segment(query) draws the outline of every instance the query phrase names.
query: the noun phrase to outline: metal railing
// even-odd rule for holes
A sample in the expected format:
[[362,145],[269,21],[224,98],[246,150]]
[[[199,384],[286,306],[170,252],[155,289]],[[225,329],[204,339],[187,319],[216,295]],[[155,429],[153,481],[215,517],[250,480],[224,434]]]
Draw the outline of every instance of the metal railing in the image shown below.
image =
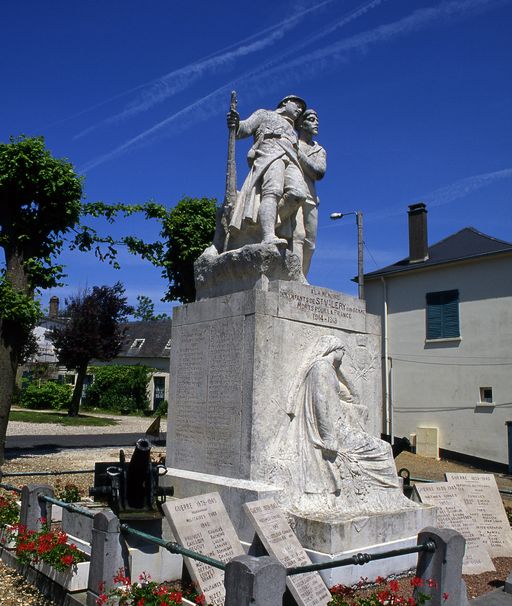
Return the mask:
[[2,488],[8,491],[17,492],[15,493],[21,494],[22,490],[21,488],[11,485],[6,483],[0,482],[0,488]]
[[22,472],[3,472],[2,475],[4,477],[19,477],[42,476],[48,476],[69,475],[88,474],[92,474],[96,471],[93,469],[91,470],[75,470],[53,471]]
[[158,545],[168,550],[169,552],[182,555],[196,560],[221,570],[225,570],[226,566],[224,563],[218,560],[191,550],[175,542],[167,541],[135,529],[126,524],[121,524],[120,526],[121,532],[144,539],[148,542]]
[[51,497],[44,495],[40,495],[39,499],[48,503],[59,506],[63,509],[68,511],[73,512],[88,518],[93,519],[96,514],[85,508],[74,505],[74,504]]
[[386,559],[403,555],[407,555],[415,553],[426,552],[434,552],[436,548],[434,541],[427,541],[421,544],[407,548],[391,550],[374,554],[366,553],[358,553],[348,558],[328,562],[318,563],[296,567],[291,567],[286,569],[287,576],[300,574],[328,569],[353,565],[363,565],[372,561]]

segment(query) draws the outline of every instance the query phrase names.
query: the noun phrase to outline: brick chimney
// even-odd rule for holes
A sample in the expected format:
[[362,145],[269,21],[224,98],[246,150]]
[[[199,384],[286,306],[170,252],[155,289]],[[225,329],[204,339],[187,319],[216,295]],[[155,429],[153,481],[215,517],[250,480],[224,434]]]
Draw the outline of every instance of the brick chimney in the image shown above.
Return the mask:
[[427,212],[426,205],[421,202],[409,206],[408,215],[409,237],[409,263],[417,263],[425,261],[429,258],[428,251],[427,222]]
[[59,307],[59,299],[57,296],[53,296],[50,298],[49,305],[49,318],[52,319],[57,319],[58,315]]

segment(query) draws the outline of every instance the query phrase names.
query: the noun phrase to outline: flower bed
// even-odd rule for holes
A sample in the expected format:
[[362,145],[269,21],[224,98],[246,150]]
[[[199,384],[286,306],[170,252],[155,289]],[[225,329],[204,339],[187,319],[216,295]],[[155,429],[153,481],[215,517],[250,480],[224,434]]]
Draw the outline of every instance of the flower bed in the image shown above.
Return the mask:
[[83,591],[87,588],[90,564],[89,560],[77,563],[65,570],[57,570],[49,564],[42,562],[32,564],[33,569],[34,568],[59,585],[63,587],[69,592]]
[[17,531],[16,526],[19,522],[19,515],[20,511],[19,506],[14,497],[8,493],[0,494],[0,546],[9,549],[15,548],[15,538]]
[[118,575],[113,580],[116,586],[105,593],[104,587],[100,587],[100,594],[97,602],[97,606],[144,606],[207,606],[203,595],[194,588],[182,590],[180,582],[157,583],[151,580],[150,575],[142,574],[139,578],[139,582],[132,582],[130,578],[125,575],[123,571],[119,571]]
[[45,523],[39,532],[28,530],[21,524],[17,524],[17,534],[15,540],[15,553],[20,564],[28,564],[62,586],[70,591],[79,591],[87,588],[89,563],[85,554],[78,550],[75,544],[68,544],[68,537],[66,533],[53,530]]
[[[401,587],[399,581],[395,579],[386,579],[378,576],[375,581],[371,582],[366,578],[361,579],[359,583],[353,586],[337,585],[331,588],[332,599],[326,606],[427,606],[431,598],[424,590],[437,587],[437,582],[433,579],[424,580],[418,577],[414,577],[410,579],[408,588]],[[449,598],[448,594],[443,594],[444,602]]]
[[7,549],[14,549],[16,546],[17,525],[7,525],[0,528],[0,547]]

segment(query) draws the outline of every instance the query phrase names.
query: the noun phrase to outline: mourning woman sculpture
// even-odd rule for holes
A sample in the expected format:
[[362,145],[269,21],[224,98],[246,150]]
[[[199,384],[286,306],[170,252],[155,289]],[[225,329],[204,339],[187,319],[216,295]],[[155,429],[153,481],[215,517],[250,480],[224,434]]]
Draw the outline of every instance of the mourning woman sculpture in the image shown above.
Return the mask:
[[318,514],[343,513],[352,514],[395,510],[415,506],[402,495],[390,445],[368,433],[365,428],[368,418],[368,408],[359,402],[354,387],[341,370],[345,348],[337,337],[328,335],[320,338],[299,375],[290,395],[291,410],[288,414],[287,426],[280,431],[271,457],[275,479],[284,483],[286,493],[284,505],[289,510],[304,514]]

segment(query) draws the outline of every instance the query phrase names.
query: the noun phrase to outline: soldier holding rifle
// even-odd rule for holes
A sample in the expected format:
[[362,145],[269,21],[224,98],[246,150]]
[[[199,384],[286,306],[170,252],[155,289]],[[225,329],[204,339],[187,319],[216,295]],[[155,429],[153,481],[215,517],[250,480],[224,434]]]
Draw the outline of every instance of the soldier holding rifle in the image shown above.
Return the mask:
[[228,127],[236,132],[237,139],[253,136],[254,142],[248,154],[248,160],[250,171],[236,200],[229,218],[229,232],[244,231],[246,224],[252,225],[259,224],[261,231],[260,243],[268,244],[287,245],[289,241],[276,235],[276,227],[278,203],[282,217],[289,216],[300,207],[307,197],[307,190],[298,156],[298,138],[294,128],[295,122],[306,109],[306,104],[300,97],[289,95],[279,102],[276,110],[259,109],[245,120],[241,120],[237,111],[232,108],[228,114]]

